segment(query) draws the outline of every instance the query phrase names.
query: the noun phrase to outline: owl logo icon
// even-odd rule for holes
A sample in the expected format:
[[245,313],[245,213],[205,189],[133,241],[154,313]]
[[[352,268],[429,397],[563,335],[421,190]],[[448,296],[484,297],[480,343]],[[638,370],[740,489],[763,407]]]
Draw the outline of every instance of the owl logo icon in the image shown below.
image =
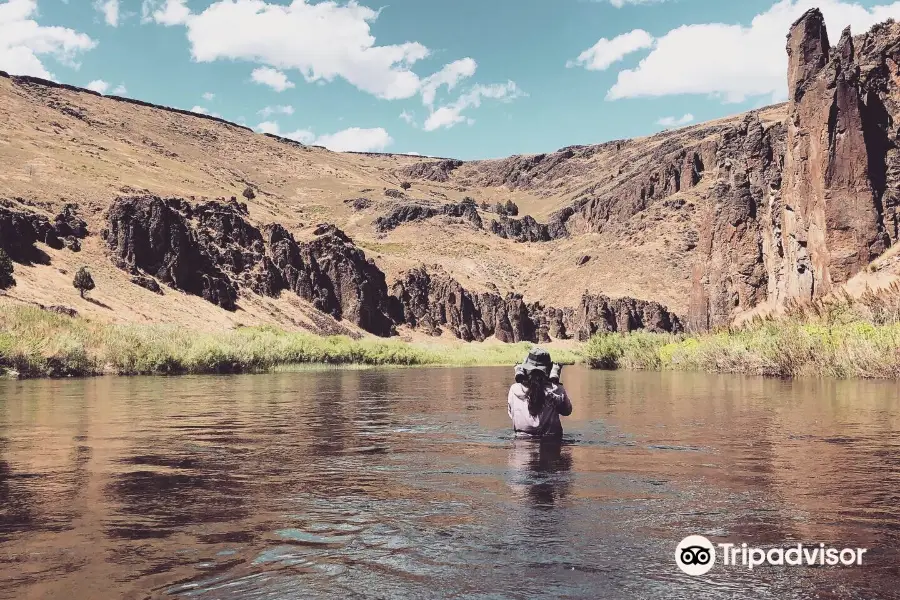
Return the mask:
[[685,573],[689,575],[696,576],[705,574],[715,565],[715,550],[712,543],[705,537],[697,535],[692,535],[683,539],[677,546],[675,553],[675,558],[677,566]]

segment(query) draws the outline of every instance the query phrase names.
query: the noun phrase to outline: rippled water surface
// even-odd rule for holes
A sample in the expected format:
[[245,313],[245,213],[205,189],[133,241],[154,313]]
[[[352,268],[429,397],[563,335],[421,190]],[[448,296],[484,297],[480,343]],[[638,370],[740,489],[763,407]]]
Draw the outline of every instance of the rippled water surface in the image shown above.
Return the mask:
[[[331,371],[251,376],[0,382],[0,597],[5,598],[485,598],[900,598],[900,385],[893,383],[771,380],[679,374],[603,373],[572,367],[563,374],[575,407],[562,445],[537,445],[512,439],[505,407],[510,368]],[[702,578],[682,574],[673,563],[676,543],[689,534],[765,547],[802,543],[869,548],[863,566],[733,568],[718,564]]]

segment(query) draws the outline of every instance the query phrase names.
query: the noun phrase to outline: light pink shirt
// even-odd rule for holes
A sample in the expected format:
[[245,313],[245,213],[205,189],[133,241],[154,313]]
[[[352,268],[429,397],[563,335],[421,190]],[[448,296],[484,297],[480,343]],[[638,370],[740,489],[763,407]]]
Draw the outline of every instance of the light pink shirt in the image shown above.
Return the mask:
[[549,383],[546,388],[546,397],[543,409],[538,415],[533,416],[529,413],[528,404],[527,388],[521,384],[516,383],[511,386],[508,396],[508,413],[512,421],[514,429],[517,435],[530,436],[562,435],[562,428],[560,420],[560,414],[567,416],[572,413],[572,404],[562,385]]

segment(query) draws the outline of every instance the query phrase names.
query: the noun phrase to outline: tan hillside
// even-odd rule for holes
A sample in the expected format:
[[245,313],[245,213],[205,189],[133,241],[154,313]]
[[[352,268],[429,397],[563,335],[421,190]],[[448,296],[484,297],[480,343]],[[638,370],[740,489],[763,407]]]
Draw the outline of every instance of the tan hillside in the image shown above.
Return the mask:
[[[0,198],[18,199],[41,208],[50,216],[68,203],[76,203],[92,234],[104,228],[104,213],[116,196],[140,193],[197,199],[240,196],[248,183],[259,190],[248,204],[250,218],[258,223],[280,222],[301,238],[308,238],[312,227],[324,221],[339,225],[387,274],[389,283],[400,272],[421,264],[438,265],[471,290],[485,290],[493,283],[501,292],[517,291],[527,299],[574,306],[583,292],[657,300],[682,313],[687,309],[691,261],[690,240],[696,212],[687,209],[676,214],[660,202],[599,232],[584,231],[572,237],[543,243],[524,243],[503,239],[487,230],[493,214],[484,212],[485,231],[441,217],[403,225],[379,234],[372,221],[407,200],[387,197],[384,192],[409,179],[408,199],[440,203],[457,202],[468,195],[480,203],[513,200],[523,214],[544,221],[592,185],[609,187],[652,169],[660,149],[700,143],[740,117],[621,143],[575,150],[587,154],[516,180],[528,158],[465,163],[444,182],[406,177],[401,171],[423,161],[422,157],[331,152],[281,140],[214,119],[103,97],[89,91],[53,86],[27,78],[0,78]],[[80,254],[51,250],[52,266],[17,267],[18,285],[10,294],[24,300],[75,306],[81,311],[123,320],[206,321],[212,324],[274,320],[285,325],[302,316],[289,300],[256,298],[245,314],[215,310],[201,299],[177,293],[160,297],[133,285],[105,259],[103,242],[91,235]],[[80,301],[70,283],[70,272],[83,262],[93,268],[99,284],[93,296],[113,310]],[[673,195],[692,207],[705,185]],[[345,200],[370,198],[371,206],[355,211]],[[781,108],[765,110],[763,119],[782,119]],[[584,266],[577,266],[582,256],[592,257]]]

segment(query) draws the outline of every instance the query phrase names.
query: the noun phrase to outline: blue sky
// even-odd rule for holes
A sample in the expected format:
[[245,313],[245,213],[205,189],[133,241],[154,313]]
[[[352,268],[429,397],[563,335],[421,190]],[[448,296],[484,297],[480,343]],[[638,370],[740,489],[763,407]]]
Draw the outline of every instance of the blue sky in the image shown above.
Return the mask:
[[791,22],[809,7],[822,7],[833,41],[849,23],[857,34],[889,16],[900,18],[900,2],[819,0],[391,0],[348,2],[267,0],[0,0],[0,70],[40,76],[185,109],[203,110],[252,127],[341,150],[373,150],[475,159],[551,151],[564,146],[651,134],[662,129],[737,113],[786,98],[784,37]]

